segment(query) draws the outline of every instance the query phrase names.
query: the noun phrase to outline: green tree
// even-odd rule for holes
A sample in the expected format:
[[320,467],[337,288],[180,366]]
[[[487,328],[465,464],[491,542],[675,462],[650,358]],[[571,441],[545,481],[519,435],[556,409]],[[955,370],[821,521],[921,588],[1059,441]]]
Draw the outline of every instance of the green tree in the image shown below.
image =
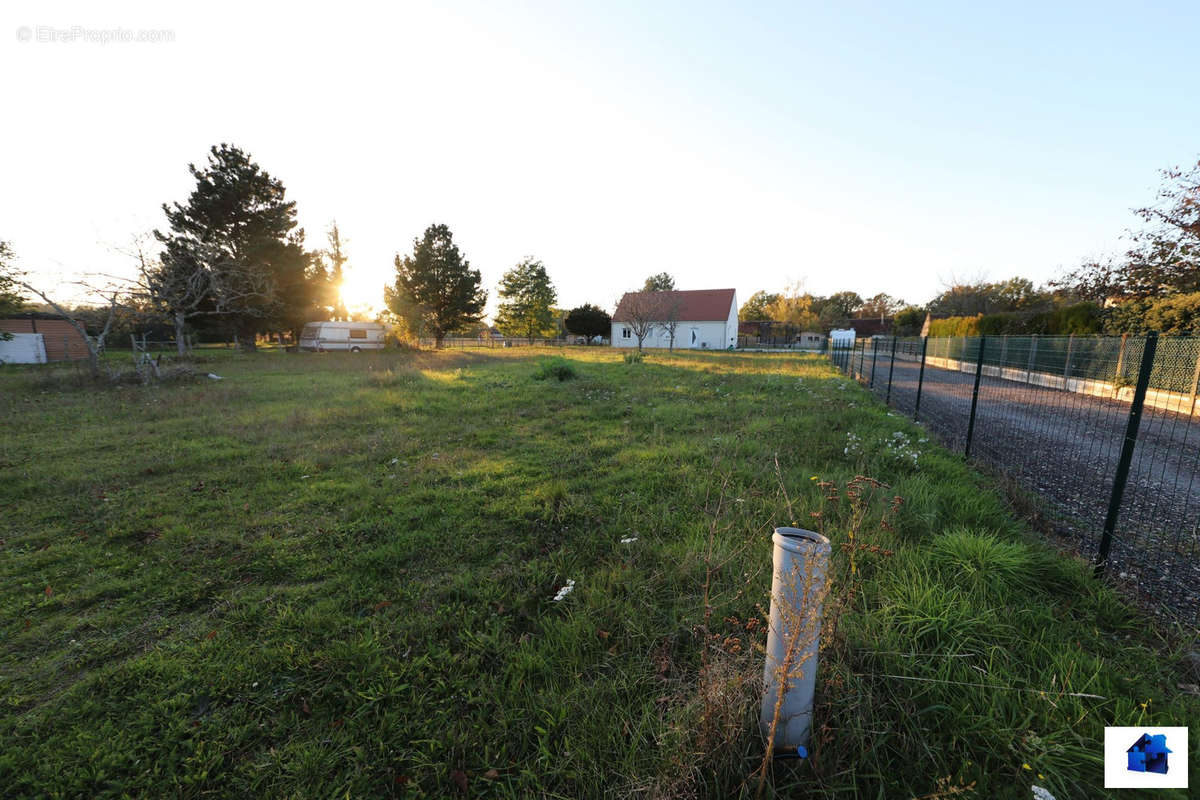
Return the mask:
[[856,314],[863,305],[864,301],[858,293],[851,291],[844,291],[835,293],[822,301],[817,310],[822,320],[831,325],[839,321],[851,318]]
[[799,281],[790,285],[787,290],[765,308],[770,320],[798,327],[807,330],[814,330],[820,327],[820,319],[813,309],[814,297],[810,294],[802,291],[802,285]]
[[487,292],[481,288],[481,272],[472,269],[455,244],[450,229],[441,223],[428,226],[421,239],[414,239],[413,252],[405,256],[396,255],[394,261],[396,276],[394,286],[385,290],[385,300],[390,311],[404,322],[405,327],[419,335],[425,332],[432,333],[439,349],[448,332],[481,319],[486,302]]
[[907,306],[896,313],[894,319],[894,329],[897,336],[914,336],[920,333],[926,317],[925,310],[915,306]]
[[1145,311],[1144,316],[1147,328],[1166,334],[1187,334],[1192,335],[1200,333],[1200,291],[1191,293],[1179,293],[1155,300]]
[[880,293],[864,301],[858,309],[857,314],[861,319],[884,318],[891,317],[906,305],[904,301],[884,293]]
[[300,313],[288,306],[309,295],[305,286],[312,260],[304,249],[304,230],[297,228],[295,203],[286,199],[284,185],[255,164],[248,154],[233,145],[223,144],[211,148],[206,167],[188,166],[196,184],[186,204],[163,205],[169,228],[168,232],[153,231],[165,248],[157,263],[147,265],[146,276],[157,305],[176,320],[177,331],[187,318],[203,314],[220,314],[231,320],[244,346],[253,349],[255,333],[279,325],[293,326]]
[[591,304],[585,304],[569,311],[566,316],[564,322],[567,331],[575,335],[587,337],[589,341],[594,337],[610,335],[612,319],[610,315],[598,306]]
[[948,316],[968,316],[1016,311],[1031,311],[1047,309],[1053,302],[1051,293],[1034,287],[1032,282],[1025,278],[1015,277],[999,282],[978,281],[974,283],[949,285],[929,303],[928,310],[935,315]]
[[675,280],[671,275],[665,272],[661,272],[650,276],[646,279],[642,291],[650,292],[659,291],[671,291],[675,289]]
[[739,310],[739,321],[770,321],[768,309],[771,305],[779,301],[782,296],[778,293],[771,293],[764,290],[760,290],[751,295]]
[[500,299],[495,325],[507,336],[524,336],[531,341],[536,337],[553,335],[556,330],[556,321],[552,307],[558,297],[541,262],[531,258],[527,258],[505,273],[501,280],[498,292]]
[[[0,318],[19,312],[27,305],[16,282],[13,250],[8,242],[0,240]],[[0,330],[0,340],[7,340],[12,338],[9,333]]]
[[16,283],[14,260],[15,255],[9,243],[0,239],[0,318],[19,311],[25,307],[26,302]]

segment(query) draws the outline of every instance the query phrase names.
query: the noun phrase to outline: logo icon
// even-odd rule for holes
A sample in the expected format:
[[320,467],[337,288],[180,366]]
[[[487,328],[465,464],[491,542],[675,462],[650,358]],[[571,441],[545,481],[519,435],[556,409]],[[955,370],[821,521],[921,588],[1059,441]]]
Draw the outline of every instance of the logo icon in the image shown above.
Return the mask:
[[1165,775],[1168,771],[1168,754],[1172,751],[1167,748],[1165,734],[1152,735],[1144,733],[1127,749],[1128,759],[1127,770],[1137,772],[1151,772]]
[[1151,726],[1144,723],[1138,726],[1111,726],[1104,729],[1103,785],[1106,789],[1125,788],[1151,789],[1174,788],[1188,788],[1189,770],[1189,748],[1188,729],[1184,727]]

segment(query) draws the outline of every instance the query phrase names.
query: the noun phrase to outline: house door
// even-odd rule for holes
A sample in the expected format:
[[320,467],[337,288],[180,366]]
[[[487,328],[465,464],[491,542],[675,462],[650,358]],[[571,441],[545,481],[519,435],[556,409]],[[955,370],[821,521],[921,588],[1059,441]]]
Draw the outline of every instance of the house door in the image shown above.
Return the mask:
[[700,329],[693,325],[690,329],[690,337],[689,346],[692,348],[696,348],[700,346],[699,336],[700,338]]

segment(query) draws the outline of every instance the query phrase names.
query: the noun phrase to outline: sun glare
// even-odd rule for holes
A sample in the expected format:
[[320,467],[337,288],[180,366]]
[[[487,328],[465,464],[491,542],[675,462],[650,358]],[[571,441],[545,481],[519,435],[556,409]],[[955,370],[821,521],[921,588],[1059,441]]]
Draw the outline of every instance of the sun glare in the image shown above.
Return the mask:
[[342,301],[349,310],[356,311],[365,311],[373,314],[383,309],[384,305],[382,288],[384,281],[378,276],[363,270],[348,270],[344,276],[341,291]]

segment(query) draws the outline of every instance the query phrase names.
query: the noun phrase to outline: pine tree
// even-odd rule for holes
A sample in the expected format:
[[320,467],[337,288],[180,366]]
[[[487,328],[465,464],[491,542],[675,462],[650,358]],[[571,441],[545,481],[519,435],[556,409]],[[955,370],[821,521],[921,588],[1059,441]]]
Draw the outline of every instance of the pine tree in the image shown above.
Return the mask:
[[426,331],[432,333],[439,348],[449,331],[481,320],[488,293],[481,289],[481,272],[472,269],[453,241],[453,235],[446,225],[436,224],[428,227],[420,239],[414,239],[412,255],[395,255],[396,280],[385,294],[389,309],[406,323],[409,329],[419,333]]
[[309,311],[311,295],[312,260],[304,249],[304,230],[297,228],[294,202],[286,200],[284,185],[261,169],[245,152],[226,143],[211,148],[206,167],[188,166],[197,183],[186,204],[163,205],[170,231],[154,231],[155,236],[165,247],[159,263],[151,268],[149,276],[157,303],[176,320],[177,330],[188,317],[217,313],[230,320],[244,345],[253,348],[255,333],[276,326],[294,327]]

